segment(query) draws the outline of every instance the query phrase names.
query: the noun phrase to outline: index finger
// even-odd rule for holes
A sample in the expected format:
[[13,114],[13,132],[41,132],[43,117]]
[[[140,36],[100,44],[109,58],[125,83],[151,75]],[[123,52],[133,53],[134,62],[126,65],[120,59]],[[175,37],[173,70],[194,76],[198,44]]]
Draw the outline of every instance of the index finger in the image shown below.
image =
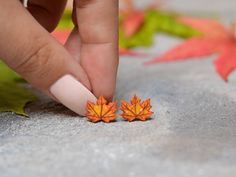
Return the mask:
[[92,86],[93,92],[96,96],[102,95],[109,99],[111,99],[114,93],[116,85],[116,78],[118,62],[118,0],[75,0],[77,22],[78,26],[79,33],[81,40],[81,48],[80,61],[82,66],[87,73],[90,80]]

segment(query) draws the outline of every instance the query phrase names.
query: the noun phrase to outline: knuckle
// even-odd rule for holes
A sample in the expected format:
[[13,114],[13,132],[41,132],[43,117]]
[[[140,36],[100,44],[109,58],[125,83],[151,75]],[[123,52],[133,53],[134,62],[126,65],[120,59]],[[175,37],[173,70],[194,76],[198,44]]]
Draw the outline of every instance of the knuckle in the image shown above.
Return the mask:
[[75,0],[77,7],[82,8],[86,7],[87,5],[92,3],[96,1],[94,0]]
[[29,53],[27,57],[21,61],[17,63],[16,68],[15,66],[16,71],[17,71],[24,76],[29,77],[34,76],[39,77],[43,77],[45,76],[47,72],[46,69],[51,57],[52,57],[53,53],[53,47],[50,43],[44,42],[38,42],[41,43],[35,46],[32,46],[32,48]]

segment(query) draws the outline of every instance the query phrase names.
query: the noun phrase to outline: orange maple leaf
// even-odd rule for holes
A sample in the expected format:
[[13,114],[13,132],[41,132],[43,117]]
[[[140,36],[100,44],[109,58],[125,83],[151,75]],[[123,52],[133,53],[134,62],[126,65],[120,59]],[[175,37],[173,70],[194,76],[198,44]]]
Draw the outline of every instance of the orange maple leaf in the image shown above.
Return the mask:
[[152,107],[150,103],[150,99],[144,100],[146,101],[141,102],[141,99],[135,95],[131,100],[130,103],[126,102],[127,101],[122,101],[121,104],[121,111],[123,111],[123,113],[121,115],[123,118],[129,121],[140,120],[145,121],[149,119],[153,115],[153,111],[152,113],[151,110]]
[[108,103],[106,99],[102,96],[100,96],[96,103],[91,103],[93,102],[88,101],[87,106],[87,113],[86,115],[91,122],[95,123],[101,121],[103,121],[107,123],[114,121],[115,121],[116,117],[117,104],[116,102],[112,102]]

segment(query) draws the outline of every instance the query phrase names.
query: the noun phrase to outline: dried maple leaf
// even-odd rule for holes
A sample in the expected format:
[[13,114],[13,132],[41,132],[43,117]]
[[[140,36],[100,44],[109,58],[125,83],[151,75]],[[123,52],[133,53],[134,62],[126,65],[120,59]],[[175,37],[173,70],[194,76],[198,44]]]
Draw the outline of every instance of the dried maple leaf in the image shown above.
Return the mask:
[[172,49],[163,55],[154,59],[154,60],[148,62],[147,64],[176,61],[181,60],[187,60],[196,57],[206,56],[211,54],[218,53],[219,57],[214,61],[214,63],[216,70],[222,78],[223,80],[227,81],[229,75],[236,67],[236,48],[235,25],[232,25],[232,29],[228,29],[218,22],[214,20],[195,18],[185,17],[180,19],[181,22],[191,26],[206,34],[202,37],[198,37],[190,38],[189,40],[185,41],[181,44]]
[[123,111],[123,113],[121,115],[123,118],[129,121],[140,120],[145,121],[149,119],[154,114],[151,111],[152,106],[150,104],[150,99],[144,100],[146,101],[141,102],[141,99],[135,95],[131,100],[130,103],[126,102],[127,101],[122,101],[121,104],[121,111]]
[[114,121],[115,121],[116,117],[117,103],[115,102],[108,103],[106,99],[102,96],[100,96],[96,103],[88,102],[87,105],[87,113],[86,115],[91,122],[95,123],[101,121],[103,121],[107,123]]

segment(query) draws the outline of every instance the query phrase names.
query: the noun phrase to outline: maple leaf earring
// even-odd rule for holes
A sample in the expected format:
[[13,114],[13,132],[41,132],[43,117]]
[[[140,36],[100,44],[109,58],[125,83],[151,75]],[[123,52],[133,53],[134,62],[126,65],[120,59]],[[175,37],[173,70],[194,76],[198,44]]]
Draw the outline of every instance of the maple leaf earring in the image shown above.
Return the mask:
[[115,121],[117,117],[116,113],[117,109],[117,104],[116,102],[112,102],[108,103],[106,99],[102,96],[100,96],[96,103],[93,103],[89,101],[87,104],[87,113],[86,115],[90,122],[96,123],[100,121],[106,122],[107,123]]
[[144,101],[141,102],[141,99],[135,95],[134,95],[130,101],[130,103],[126,102],[127,101],[122,101],[121,103],[121,107],[120,109],[123,113],[121,115],[124,119],[130,122],[136,120],[146,121],[146,120],[150,119],[153,114],[152,110],[151,112],[152,105],[151,107],[150,99],[148,99]]

